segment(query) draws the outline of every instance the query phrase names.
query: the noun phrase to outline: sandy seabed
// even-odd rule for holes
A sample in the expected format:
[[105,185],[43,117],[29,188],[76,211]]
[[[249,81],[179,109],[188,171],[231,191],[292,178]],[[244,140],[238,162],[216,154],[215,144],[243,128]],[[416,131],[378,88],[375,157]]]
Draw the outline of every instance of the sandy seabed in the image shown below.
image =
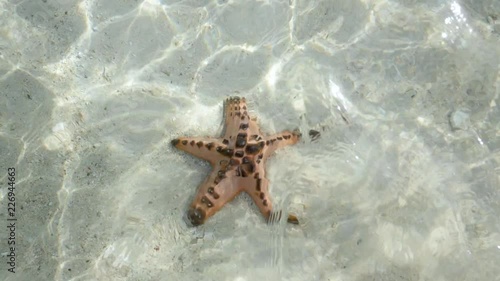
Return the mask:
[[[441,1],[338,0],[308,1],[216,1],[46,0],[40,1],[0,0],[0,197],[1,245],[0,280],[360,280],[500,280],[500,72],[500,2],[495,0]],[[179,136],[218,136],[221,132],[223,99],[233,95],[244,96],[265,134],[298,128],[305,136],[300,143],[279,151],[268,161],[267,170],[275,208],[298,215],[300,225],[281,223],[267,225],[248,195],[240,195],[199,228],[187,225],[185,214],[198,186],[211,170],[208,164],[171,148],[170,141]],[[309,136],[311,129],[319,133],[314,139]]]

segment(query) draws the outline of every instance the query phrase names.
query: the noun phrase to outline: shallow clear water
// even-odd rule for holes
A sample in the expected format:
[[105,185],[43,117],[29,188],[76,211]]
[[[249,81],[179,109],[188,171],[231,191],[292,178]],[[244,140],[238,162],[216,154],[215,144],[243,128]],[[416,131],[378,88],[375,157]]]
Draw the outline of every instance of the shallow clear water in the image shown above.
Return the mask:
[[[368,1],[86,1],[56,0],[34,1],[0,0],[0,156],[1,160],[0,218],[7,226],[7,167],[16,167],[16,274],[8,272],[8,248],[2,243],[0,273],[7,280],[457,280],[500,280],[500,177],[500,72],[500,5],[498,1]],[[264,133],[300,128],[304,140],[275,154],[266,166],[275,208],[298,215],[301,224],[266,224],[248,195],[240,195],[199,228],[188,227],[184,216],[197,188],[211,170],[208,164],[171,148],[169,140],[181,136],[215,136],[221,133],[222,101],[229,95],[245,96]],[[308,136],[310,129],[321,133],[314,141]]]

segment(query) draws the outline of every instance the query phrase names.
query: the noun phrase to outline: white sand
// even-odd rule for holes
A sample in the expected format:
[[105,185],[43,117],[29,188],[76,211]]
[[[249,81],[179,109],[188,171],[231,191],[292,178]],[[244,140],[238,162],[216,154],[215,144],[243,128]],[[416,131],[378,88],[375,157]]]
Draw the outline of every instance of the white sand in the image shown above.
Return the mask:
[[[500,41],[500,6],[498,1],[361,1],[357,0],[291,1],[144,1],[0,0],[0,221],[7,226],[7,167],[17,168],[16,181],[16,274],[8,272],[6,242],[1,244],[0,280],[219,280],[500,280],[500,109]],[[268,227],[247,195],[242,194],[199,228],[187,227],[184,216],[191,199],[211,167],[171,147],[170,139],[180,136],[214,136],[220,133],[223,98],[232,95],[245,96],[266,134],[299,127],[305,137],[301,143],[278,152],[267,165],[275,207],[298,214],[300,226],[283,223]],[[321,137],[312,143],[307,133],[312,129],[320,131]],[[0,226],[2,238],[9,234]]]

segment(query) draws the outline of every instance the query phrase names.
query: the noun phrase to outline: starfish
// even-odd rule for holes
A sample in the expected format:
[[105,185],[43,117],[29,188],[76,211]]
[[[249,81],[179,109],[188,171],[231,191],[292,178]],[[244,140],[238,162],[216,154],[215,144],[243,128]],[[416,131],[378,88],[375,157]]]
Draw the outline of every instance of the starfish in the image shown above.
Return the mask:
[[[280,133],[268,136],[264,136],[261,132],[255,118],[250,118],[245,98],[231,97],[224,102],[224,132],[221,138],[182,137],[172,140],[172,145],[194,156],[208,161],[213,168],[211,173],[199,187],[196,195],[187,213],[187,217],[194,227],[202,224],[236,196],[243,191],[249,194],[265,218],[269,222],[275,219],[280,219],[282,213],[273,213],[272,204],[268,188],[269,182],[265,175],[265,163],[269,156],[276,150],[285,146],[297,143],[301,137],[299,130],[289,131],[284,131]],[[292,215],[288,215],[288,222],[298,224],[298,219]]]

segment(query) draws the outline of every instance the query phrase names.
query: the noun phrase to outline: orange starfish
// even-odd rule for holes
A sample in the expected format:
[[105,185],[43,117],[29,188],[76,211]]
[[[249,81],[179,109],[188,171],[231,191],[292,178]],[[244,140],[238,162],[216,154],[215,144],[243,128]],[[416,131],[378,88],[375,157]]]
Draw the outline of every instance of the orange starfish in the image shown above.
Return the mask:
[[[272,153],[279,148],[297,143],[301,136],[298,130],[292,132],[288,131],[269,136],[263,136],[255,120],[248,115],[245,98],[233,97],[227,99],[224,106],[225,124],[225,131],[222,138],[201,138],[183,137],[172,140],[172,144],[177,148],[209,162],[213,168],[212,172],[200,186],[187,214],[188,218],[192,225],[197,226],[203,224],[205,220],[215,214],[223,205],[232,200],[235,196],[244,191],[250,195],[267,221],[274,217],[271,200],[268,189],[268,181],[265,176],[265,162]],[[288,223],[298,223],[297,217],[289,214]]]

